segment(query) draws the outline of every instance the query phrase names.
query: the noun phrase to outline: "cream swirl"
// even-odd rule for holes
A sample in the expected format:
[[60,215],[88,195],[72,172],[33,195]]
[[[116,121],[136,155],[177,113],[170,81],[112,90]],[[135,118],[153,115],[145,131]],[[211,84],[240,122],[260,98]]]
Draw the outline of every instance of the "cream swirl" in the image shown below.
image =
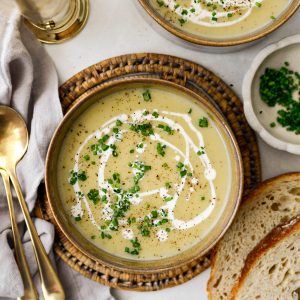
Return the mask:
[[[167,211],[167,216],[172,225],[172,230],[183,230],[191,228],[202,222],[210,216],[216,204],[216,190],[214,184],[214,180],[217,174],[211,163],[207,153],[203,150],[199,155],[199,149],[204,149],[205,145],[203,137],[200,131],[196,129],[192,122],[191,117],[187,114],[165,111],[160,111],[158,117],[151,114],[144,114],[144,111],[138,110],[129,115],[120,115],[113,118],[108,121],[98,130],[89,135],[80,146],[75,156],[74,172],[78,172],[81,154],[83,150],[91,140],[100,138],[111,131],[115,125],[116,121],[119,120],[128,125],[141,123],[146,121],[164,123],[178,134],[181,134],[185,142],[185,150],[183,151],[168,141],[163,138],[156,132],[148,136],[151,140],[160,142],[174,151],[176,160],[180,159],[187,168],[193,173],[194,170],[190,160],[191,151],[195,153],[200,161],[204,169],[204,176],[209,184],[210,192],[210,200],[207,208],[191,220],[185,221],[176,218],[174,212],[178,200],[183,191],[187,181],[187,176],[180,178],[180,183],[174,184],[175,192],[172,196],[166,187],[161,187],[157,189],[146,191],[139,191],[129,198],[131,205],[137,205],[143,201],[146,197],[157,194],[163,199],[170,198],[171,200],[166,202],[159,208],[159,212]],[[113,215],[112,202],[110,194],[116,197],[120,197],[120,195],[104,176],[106,166],[108,161],[113,153],[113,149],[109,149],[101,153],[98,174],[98,187],[100,197],[107,196],[107,201],[102,210],[102,220],[111,220]],[[76,198],[76,203],[72,209],[73,216],[83,215],[82,202],[85,206],[90,220],[100,231],[101,227],[96,220],[92,212],[90,205],[85,196],[81,191],[78,181],[73,187]],[[107,140],[107,144],[122,143],[122,138],[129,130],[123,129],[116,134],[112,134]],[[197,138],[195,143],[180,124],[171,119],[172,116],[182,119]],[[166,240],[168,235],[161,231],[158,236],[159,240]],[[120,224],[128,225],[126,218],[118,220]],[[190,188],[187,199],[187,202],[192,194],[196,190]],[[199,183],[199,179],[193,177],[191,180],[194,185]],[[139,156],[143,151],[137,152],[137,158],[136,162],[139,163]],[[143,148],[145,152],[148,144],[143,144]],[[134,176],[138,171],[133,168],[132,171]],[[143,216],[137,220],[143,220]],[[110,192],[104,192],[103,189]]]
[[[199,3],[201,2],[191,0],[189,6],[182,6],[177,4],[179,3],[175,0],[163,0],[165,4],[169,9],[173,11],[182,18],[189,21],[194,23],[200,25],[207,27],[222,27],[231,26],[240,22],[247,18],[252,12],[257,3],[261,4],[263,0],[258,1],[256,0],[217,0],[203,1],[204,3]],[[220,7],[220,10],[211,10],[212,5],[216,5]],[[222,22],[218,22],[216,21],[222,18]],[[238,16],[231,20],[233,15]],[[244,12],[240,15],[239,12]]]

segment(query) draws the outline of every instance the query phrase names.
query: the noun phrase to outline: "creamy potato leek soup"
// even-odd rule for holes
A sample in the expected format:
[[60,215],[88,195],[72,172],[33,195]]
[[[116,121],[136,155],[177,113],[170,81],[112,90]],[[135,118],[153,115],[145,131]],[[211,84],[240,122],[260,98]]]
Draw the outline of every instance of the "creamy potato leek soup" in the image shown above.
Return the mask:
[[158,11],[161,16],[182,30],[195,35],[211,38],[228,39],[234,37],[242,36],[248,33],[258,30],[272,22],[286,9],[291,0],[149,0],[150,4]]
[[230,196],[232,185],[232,171],[230,158],[224,138],[224,130],[220,130],[212,116],[205,110],[204,106],[190,96],[174,88],[157,85],[142,86],[123,88],[99,99],[82,113],[67,133],[60,151],[57,174],[60,197],[64,202],[66,213],[80,232],[99,248],[120,257],[135,258],[146,260],[158,259],[172,256],[191,247],[209,235],[220,218]]

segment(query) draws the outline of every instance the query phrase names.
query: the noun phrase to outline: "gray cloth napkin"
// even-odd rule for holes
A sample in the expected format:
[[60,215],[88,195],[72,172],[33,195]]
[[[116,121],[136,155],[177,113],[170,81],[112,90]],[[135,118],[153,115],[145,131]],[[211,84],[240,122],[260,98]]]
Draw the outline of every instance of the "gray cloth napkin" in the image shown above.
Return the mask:
[[[20,14],[14,1],[8,0],[1,0],[0,7],[0,104],[13,107],[23,116],[30,132],[30,138],[28,150],[24,158],[18,165],[17,172],[28,207],[32,210],[35,202],[37,189],[43,177],[45,156],[50,138],[62,115],[57,93],[58,81],[55,69],[44,50],[30,33],[21,24]],[[23,294],[23,286],[20,274],[14,258],[9,216],[4,188],[1,179],[0,193],[0,296],[15,298]],[[54,233],[52,225],[42,220],[35,220],[35,225],[48,254],[53,243]],[[37,267],[28,234],[24,234],[23,238],[24,246],[32,273],[36,273]],[[14,202],[17,209],[17,218],[20,223],[20,229],[24,229],[22,218],[17,201]]]
[[[18,165],[17,172],[28,207],[32,211],[36,199],[37,189],[43,179],[45,158],[49,142],[54,131],[62,116],[61,108],[58,96],[58,80],[56,71],[50,59],[42,46],[21,22],[20,12],[14,0],[1,0],[0,5],[0,105],[7,105],[13,107],[22,115],[26,122],[30,133],[30,138],[28,150],[24,158]],[[23,295],[24,290],[21,278],[13,253],[13,247],[7,203],[2,180],[0,180],[0,298],[15,298]],[[77,300],[90,299],[111,299],[109,288],[100,285],[82,277],[65,265],[59,264],[59,273],[66,291],[67,299]],[[17,201],[15,199],[15,208],[17,208],[17,218],[19,222],[25,250],[32,274],[36,274],[37,268],[32,247],[23,220]],[[54,238],[54,227],[44,220],[34,219],[35,225],[46,250],[55,263],[51,250]],[[40,293],[39,277],[35,275],[35,282]]]

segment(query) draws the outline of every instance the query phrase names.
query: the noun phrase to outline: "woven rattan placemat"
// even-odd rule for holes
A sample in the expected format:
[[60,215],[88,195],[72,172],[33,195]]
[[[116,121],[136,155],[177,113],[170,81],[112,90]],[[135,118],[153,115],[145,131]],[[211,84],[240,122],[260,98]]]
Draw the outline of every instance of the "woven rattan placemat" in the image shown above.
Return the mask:
[[[85,69],[75,75],[60,87],[59,93],[64,114],[83,93],[95,86],[105,82],[130,76],[159,78],[177,83],[198,93],[215,105],[228,121],[236,137],[243,157],[244,177],[244,193],[246,194],[258,184],[261,180],[260,158],[256,138],[246,121],[241,102],[232,90],[215,74],[199,65],[181,58],[167,55],[143,53],[120,56],[108,59]],[[56,225],[56,237],[54,247],[54,251],[62,260],[79,273],[95,281],[112,287],[140,291],[153,291],[177,285],[187,281],[200,273],[210,266],[210,254],[181,268],[174,269],[172,272],[149,275],[125,273],[110,268],[90,259],[71,244]],[[55,224],[45,193],[44,185],[39,188],[39,195],[36,207],[37,215]]]

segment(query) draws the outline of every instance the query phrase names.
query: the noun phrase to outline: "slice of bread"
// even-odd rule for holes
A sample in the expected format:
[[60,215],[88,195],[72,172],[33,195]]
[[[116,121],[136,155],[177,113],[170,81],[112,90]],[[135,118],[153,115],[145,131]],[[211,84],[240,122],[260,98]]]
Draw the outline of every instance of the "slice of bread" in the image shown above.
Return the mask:
[[209,299],[216,300],[221,300],[230,299],[232,289],[239,278],[247,256],[253,249],[270,231],[281,223],[285,222],[300,214],[300,173],[289,173],[274,178],[264,182],[259,187],[249,194],[240,207],[235,219],[227,232],[214,249],[212,255],[212,269],[210,278],[208,284],[208,291]]
[[247,258],[239,280],[233,289],[231,300],[248,300],[252,299],[271,300],[281,300],[300,299],[300,215],[291,221],[272,230],[254,249]]

